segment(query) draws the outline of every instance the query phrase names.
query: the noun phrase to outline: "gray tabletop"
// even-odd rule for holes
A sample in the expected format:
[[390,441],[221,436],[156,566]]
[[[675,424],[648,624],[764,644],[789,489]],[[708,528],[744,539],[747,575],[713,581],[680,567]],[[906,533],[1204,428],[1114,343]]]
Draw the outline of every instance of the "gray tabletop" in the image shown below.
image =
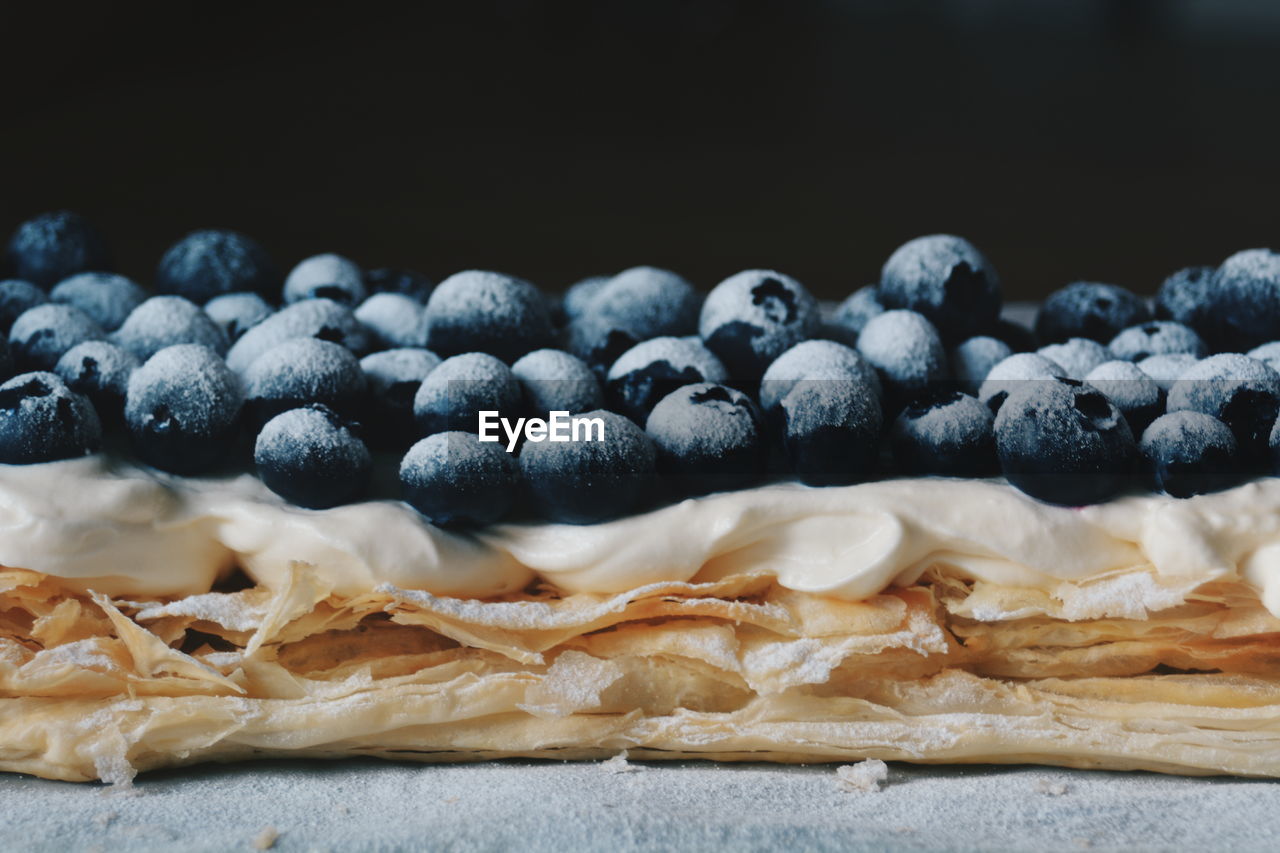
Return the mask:
[[851,792],[841,788],[834,766],[784,767],[766,765],[545,763],[523,762],[438,766],[356,760],[340,762],[262,762],[161,772],[141,777],[132,789],[118,790],[0,774],[5,850],[255,850],[355,850],[520,851],[819,850],[1069,850],[1280,849],[1280,785],[1265,781],[982,766],[933,768],[891,764],[887,783],[877,792]]

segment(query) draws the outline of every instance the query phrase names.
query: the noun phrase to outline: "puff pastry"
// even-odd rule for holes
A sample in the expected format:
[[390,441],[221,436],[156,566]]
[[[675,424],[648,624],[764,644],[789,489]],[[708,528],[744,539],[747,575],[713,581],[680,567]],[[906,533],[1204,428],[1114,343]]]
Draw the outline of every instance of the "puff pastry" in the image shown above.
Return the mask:
[[[123,782],[150,768],[264,756],[382,756],[432,762],[512,757],[596,759],[627,750],[632,757],[803,762],[872,758],[926,762],[1022,762],[1195,774],[1280,775],[1280,622],[1243,583],[1213,581],[1179,593],[1163,609],[1072,621],[1070,597],[964,579],[930,568],[914,584],[855,602],[785,589],[767,574],[747,573],[701,582],[651,584],[620,594],[561,594],[544,585],[494,600],[464,600],[382,585],[361,595],[335,595],[307,564],[294,564],[285,583],[155,600],[111,598],[36,572],[0,569],[0,769],[57,779]],[[1136,581],[1132,574],[1082,583],[1078,594],[1116,594]]]

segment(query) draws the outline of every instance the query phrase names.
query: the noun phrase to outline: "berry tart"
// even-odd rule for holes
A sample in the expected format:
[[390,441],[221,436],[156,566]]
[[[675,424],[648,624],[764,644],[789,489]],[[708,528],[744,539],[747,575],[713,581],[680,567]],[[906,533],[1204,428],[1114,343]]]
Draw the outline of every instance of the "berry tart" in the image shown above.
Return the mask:
[[997,273],[972,244],[951,235],[913,239],[890,256],[877,284],[827,307],[787,274],[741,271],[703,294],[677,274],[644,266],[579,282],[555,300],[513,276],[468,270],[436,284],[413,271],[363,269],[337,254],[312,256],[285,275],[254,240],[229,231],[196,231],[161,258],[152,294],[114,273],[100,235],[80,217],[60,212],[22,224],[7,247],[10,279],[0,283],[0,367],[0,769],[59,779],[122,782],[149,768],[267,756],[380,756],[438,762],[518,757],[821,761],[1012,762],[1202,774],[1280,776],[1280,480],[1273,479],[1280,377],[1280,255],[1259,249],[1169,277],[1152,303],[1115,285],[1075,282],[1049,297],[1029,325],[1003,317]]

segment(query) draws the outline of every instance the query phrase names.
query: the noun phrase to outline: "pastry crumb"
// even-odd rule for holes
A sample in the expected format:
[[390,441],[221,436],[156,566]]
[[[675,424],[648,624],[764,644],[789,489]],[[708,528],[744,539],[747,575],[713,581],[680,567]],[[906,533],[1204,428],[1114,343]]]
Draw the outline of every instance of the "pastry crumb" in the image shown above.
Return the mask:
[[1036,783],[1035,788],[1037,792],[1050,796],[1060,796],[1068,793],[1068,787],[1065,783],[1059,782],[1052,782],[1046,779],[1039,779]]
[[880,790],[881,782],[887,779],[888,769],[884,761],[876,759],[868,759],[853,765],[843,765],[837,768],[838,784],[841,790],[848,792],[875,792]]
[[267,825],[253,838],[252,845],[255,850],[268,850],[273,848],[280,835],[273,825]]
[[455,796],[450,796],[443,799],[442,803],[451,805],[457,803],[462,799],[458,796],[454,795]]
[[639,771],[641,768],[628,762],[627,753],[625,750],[600,763],[601,768],[607,772],[612,774],[616,774]]

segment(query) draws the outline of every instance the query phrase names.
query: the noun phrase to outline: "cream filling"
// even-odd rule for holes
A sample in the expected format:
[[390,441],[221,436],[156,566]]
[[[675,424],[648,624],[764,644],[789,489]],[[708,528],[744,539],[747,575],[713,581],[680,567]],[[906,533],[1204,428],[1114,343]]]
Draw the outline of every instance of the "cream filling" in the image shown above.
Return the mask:
[[220,574],[239,564],[256,582],[275,588],[289,582],[295,562],[310,564],[314,578],[338,594],[356,595],[382,583],[444,595],[481,598],[516,591],[538,576],[568,592],[616,593],[659,581],[708,580],[738,572],[768,572],[787,588],[856,600],[913,580],[934,564],[973,580],[1053,592],[1064,584],[1129,572],[1144,572],[1173,587],[1225,578],[1245,580],[1259,590],[1266,608],[1280,617],[1280,479],[1262,479],[1225,492],[1183,500],[1159,496],[1130,497],[1082,509],[1047,506],[996,480],[911,479],[822,488],[780,484],[693,499],[598,525],[505,524],[468,536],[433,527],[402,501],[370,501],[327,510],[306,510],[287,504],[250,475],[218,479],[173,477],[99,456],[28,466],[0,466],[0,565],[43,572],[116,596],[173,596],[207,592]]

